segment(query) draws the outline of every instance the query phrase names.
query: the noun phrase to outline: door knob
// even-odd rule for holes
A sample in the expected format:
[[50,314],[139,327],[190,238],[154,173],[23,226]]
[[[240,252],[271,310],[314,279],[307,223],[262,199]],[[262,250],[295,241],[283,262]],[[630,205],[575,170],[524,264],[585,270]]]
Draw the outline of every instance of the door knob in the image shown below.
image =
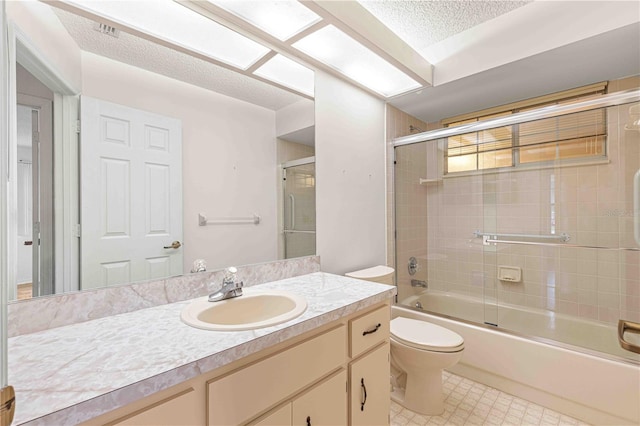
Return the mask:
[[176,249],[180,248],[182,244],[178,241],[173,241],[171,245],[167,246],[164,246],[164,249]]

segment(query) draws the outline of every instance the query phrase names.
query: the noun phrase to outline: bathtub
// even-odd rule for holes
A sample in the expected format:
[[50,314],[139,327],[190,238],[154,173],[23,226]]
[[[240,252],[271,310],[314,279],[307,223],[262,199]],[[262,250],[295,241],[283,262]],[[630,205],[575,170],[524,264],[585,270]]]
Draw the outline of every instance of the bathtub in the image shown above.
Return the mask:
[[[400,303],[404,306],[413,307],[419,302],[425,312],[445,314],[449,318],[461,319],[482,325],[486,321],[496,324],[502,329],[506,329],[526,336],[530,336],[573,345],[617,357],[629,359],[640,364],[640,355],[622,349],[618,342],[617,325],[608,325],[598,322],[574,317],[564,314],[558,314],[550,311],[500,303],[500,307],[496,307],[495,302],[489,301],[485,302],[481,299],[467,296],[430,290],[422,294],[409,297]],[[629,335],[625,337],[633,343],[637,343],[637,335]]]
[[[481,300],[430,291],[425,294],[406,298],[401,304],[413,306],[419,301],[425,311],[434,310],[445,312],[447,316],[466,319],[461,321],[397,305],[392,307],[392,317],[402,316],[431,322],[455,331],[465,339],[465,350],[462,360],[450,370],[455,373],[593,424],[640,424],[640,365],[632,361],[614,360],[556,345],[540,339],[533,340],[483,324],[485,308]],[[496,318],[502,323],[519,324],[518,332],[556,340],[563,335],[577,335],[582,341],[593,334],[600,350],[612,345],[610,334],[617,347],[616,334],[607,327],[594,322],[576,320],[560,315],[544,315],[545,311],[529,311],[513,306],[499,307]],[[533,329],[537,325],[541,328],[550,328],[551,332]],[[612,347],[612,351],[623,349]],[[472,321],[480,324],[472,324],[466,321]]]

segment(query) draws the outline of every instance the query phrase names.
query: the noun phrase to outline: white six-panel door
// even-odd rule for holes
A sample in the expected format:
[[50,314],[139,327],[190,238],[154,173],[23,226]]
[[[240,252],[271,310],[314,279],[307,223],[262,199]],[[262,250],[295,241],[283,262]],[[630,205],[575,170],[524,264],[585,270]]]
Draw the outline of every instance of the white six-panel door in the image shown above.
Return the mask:
[[182,274],[183,253],[181,248],[169,248],[174,241],[182,242],[182,187],[181,120],[171,118],[83,96],[81,102],[81,289],[113,285]]

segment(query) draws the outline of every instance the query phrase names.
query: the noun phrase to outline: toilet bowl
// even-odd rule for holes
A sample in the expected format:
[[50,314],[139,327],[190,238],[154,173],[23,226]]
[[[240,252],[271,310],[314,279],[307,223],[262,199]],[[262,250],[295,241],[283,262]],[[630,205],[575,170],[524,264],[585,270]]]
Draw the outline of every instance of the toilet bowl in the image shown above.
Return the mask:
[[402,317],[397,317],[391,320],[390,332],[392,374],[392,400],[414,412],[427,415],[441,415],[444,411],[444,402],[442,390],[442,369],[452,367],[461,359],[464,348],[464,339],[456,333],[443,327],[423,321]]
[[[424,321],[399,316],[392,319],[390,324],[391,366],[391,382],[392,388],[391,399],[414,412],[427,415],[441,415],[444,411],[444,400],[442,390],[442,370],[453,366],[461,359],[464,348],[464,340],[460,335],[443,327]],[[393,277],[394,269],[386,266],[377,266],[344,274],[349,277],[393,285]]]

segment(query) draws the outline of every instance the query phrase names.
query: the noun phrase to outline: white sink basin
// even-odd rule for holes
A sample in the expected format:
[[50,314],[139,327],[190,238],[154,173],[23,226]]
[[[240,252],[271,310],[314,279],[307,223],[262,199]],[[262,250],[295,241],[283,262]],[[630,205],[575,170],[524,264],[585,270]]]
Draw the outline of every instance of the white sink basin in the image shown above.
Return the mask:
[[307,304],[304,298],[286,291],[274,290],[263,290],[248,288],[243,288],[243,295],[238,297],[216,302],[209,302],[207,297],[199,298],[184,308],[181,314],[182,321],[188,325],[198,328],[217,331],[229,331],[248,330],[266,327],[279,324],[298,317],[306,310]]

